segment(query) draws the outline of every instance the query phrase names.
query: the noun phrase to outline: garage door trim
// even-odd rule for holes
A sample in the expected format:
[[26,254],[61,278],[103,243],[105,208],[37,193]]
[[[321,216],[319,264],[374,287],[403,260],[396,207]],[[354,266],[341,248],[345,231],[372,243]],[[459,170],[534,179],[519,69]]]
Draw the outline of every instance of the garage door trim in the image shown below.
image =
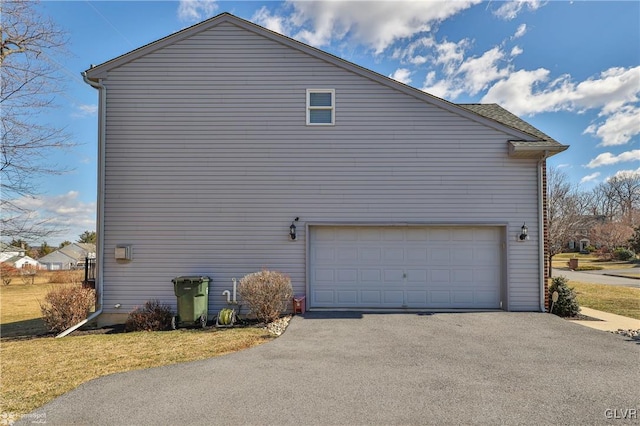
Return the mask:
[[507,253],[507,241],[506,234],[508,227],[508,223],[503,221],[463,222],[349,222],[328,222],[309,222],[305,224],[306,246],[305,257],[307,309],[312,310],[364,310],[373,311],[378,309],[374,307],[361,309],[357,308],[324,307],[314,306],[311,284],[312,262],[311,258],[312,248],[312,229],[327,227],[357,227],[361,228],[365,227],[404,228],[414,227],[421,228],[482,228],[489,227],[499,230],[499,267],[498,274],[500,307],[484,309],[468,308],[459,309],[454,307],[439,308],[435,307],[419,308],[404,307],[390,308],[383,308],[379,310],[398,310],[409,311],[414,310],[423,311],[427,310],[432,311],[489,310],[501,309],[508,310],[507,277],[508,268]]

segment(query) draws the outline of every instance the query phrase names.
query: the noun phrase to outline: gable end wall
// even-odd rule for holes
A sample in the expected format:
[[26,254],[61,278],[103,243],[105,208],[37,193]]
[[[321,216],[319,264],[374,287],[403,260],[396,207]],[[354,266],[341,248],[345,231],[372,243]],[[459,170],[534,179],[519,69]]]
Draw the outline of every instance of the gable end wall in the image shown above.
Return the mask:
[[[206,275],[211,277],[210,314],[225,306],[222,290],[231,290],[231,279],[266,267],[289,273],[296,293],[305,293],[305,223],[335,223],[508,224],[504,244],[508,310],[539,310],[537,173],[535,160],[508,158],[508,135],[232,25],[224,23],[110,71],[103,83],[107,88],[104,238],[104,312],[109,313],[127,312],[153,298],[175,305],[171,278],[182,275]],[[336,126],[321,127],[305,126],[306,88],[331,88],[336,90]],[[115,261],[113,254],[116,246],[132,245],[132,262]],[[289,226],[294,217],[300,217],[296,242],[287,240]],[[526,222],[532,239],[525,243],[515,242],[521,226]]]

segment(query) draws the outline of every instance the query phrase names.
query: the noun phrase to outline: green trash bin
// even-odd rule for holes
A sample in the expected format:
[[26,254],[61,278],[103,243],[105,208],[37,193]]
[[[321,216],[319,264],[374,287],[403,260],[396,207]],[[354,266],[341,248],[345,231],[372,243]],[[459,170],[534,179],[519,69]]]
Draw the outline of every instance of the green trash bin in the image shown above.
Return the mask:
[[210,277],[200,276],[181,276],[173,279],[174,288],[174,292],[177,298],[177,316],[172,318],[172,328],[175,329],[179,326],[190,326],[199,325],[203,328],[206,326],[208,313],[208,286],[210,281]]

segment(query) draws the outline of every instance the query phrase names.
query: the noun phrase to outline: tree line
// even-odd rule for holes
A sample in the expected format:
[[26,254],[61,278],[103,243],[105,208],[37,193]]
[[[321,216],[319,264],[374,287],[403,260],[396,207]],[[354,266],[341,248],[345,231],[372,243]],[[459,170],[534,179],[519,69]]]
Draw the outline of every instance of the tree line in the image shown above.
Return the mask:
[[549,254],[550,260],[556,254],[566,251],[571,251],[569,244],[573,241],[588,240],[589,244],[588,251],[596,250],[601,257],[611,257],[616,249],[629,249],[640,253],[640,172],[621,172],[601,183],[590,190],[583,190],[580,186],[571,184],[566,173],[557,168],[549,167],[547,175]]

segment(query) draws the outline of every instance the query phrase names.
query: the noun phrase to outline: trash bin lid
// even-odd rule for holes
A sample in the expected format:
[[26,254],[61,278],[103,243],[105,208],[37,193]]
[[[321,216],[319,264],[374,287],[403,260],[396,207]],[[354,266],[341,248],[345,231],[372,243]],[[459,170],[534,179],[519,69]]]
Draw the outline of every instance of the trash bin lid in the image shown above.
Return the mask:
[[211,278],[204,276],[180,276],[173,279],[172,280],[173,284],[180,283],[196,283],[209,282]]

